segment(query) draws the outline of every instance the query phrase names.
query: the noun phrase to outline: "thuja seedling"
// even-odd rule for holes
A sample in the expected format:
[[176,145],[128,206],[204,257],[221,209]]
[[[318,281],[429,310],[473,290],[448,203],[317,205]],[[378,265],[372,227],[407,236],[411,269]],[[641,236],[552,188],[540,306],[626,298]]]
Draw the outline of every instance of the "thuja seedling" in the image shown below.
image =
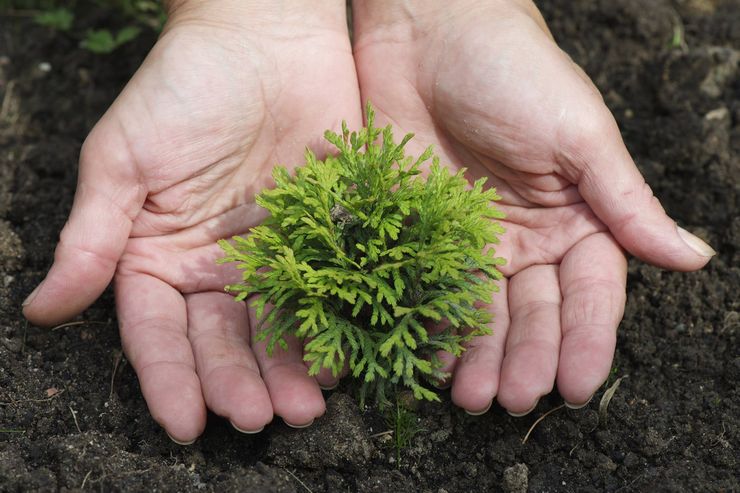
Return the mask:
[[[372,108],[367,105],[367,127],[351,134],[344,122],[341,135],[327,130],[325,137],[339,152],[321,161],[308,150],[305,165],[296,169],[293,177],[284,167],[276,167],[273,176],[276,186],[259,194],[256,201],[271,214],[260,226],[253,228],[248,236],[218,242],[227,255],[220,262],[236,262],[243,272],[242,283],[225,286],[240,301],[257,294],[253,302],[259,320],[258,339],[267,341],[267,351],[271,356],[276,344],[285,349],[287,335],[307,340],[303,355],[313,376],[323,367],[337,375],[346,364],[353,376],[361,380],[360,397],[363,402],[370,391],[378,404],[386,404],[388,392],[400,384],[410,389],[416,399],[439,400],[436,393],[423,385],[423,380],[439,381],[447,377],[436,354],[441,350],[460,356],[467,341],[490,332],[491,313],[479,305],[488,303],[502,276],[497,267],[505,262],[486,246],[497,242],[504,230],[496,220],[504,216],[492,203],[500,198],[494,188],[484,188],[484,178],[470,186],[462,171],[452,174],[440,165],[430,146],[417,160],[404,155],[404,147],[413,135],[407,135],[395,145],[391,127],[375,128]],[[426,178],[421,172],[421,166],[432,159]]]

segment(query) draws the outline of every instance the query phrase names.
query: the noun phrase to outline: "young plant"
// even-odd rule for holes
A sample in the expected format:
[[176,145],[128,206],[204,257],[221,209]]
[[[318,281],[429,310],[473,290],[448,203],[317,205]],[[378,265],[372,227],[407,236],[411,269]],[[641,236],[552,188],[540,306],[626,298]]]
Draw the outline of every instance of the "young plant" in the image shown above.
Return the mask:
[[92,53],[101,54],[108,54],[112,52],[122,45],[135,39],[141,32],[140,28],[136,26],[126,26],[114,34],[110,29],[104,29],[88,30],[85,37],[79,45]]
[[386,424],[390,428],[391,436],[390,444],[395,451],[396,467],[401,468],[402,451],[408,447],[417,434],[423,431],[419,424],[419,419],[414,411],[402,403],[400,399],[396,398],[395,407],[389,406],[385,411]]
[[[258,338],[267,341],[267,354],[272,354],[276,344],[285,348],[288,334],[307,341],[303,355],[313,376],[323,367],[337,375],[346,364],[353,376],[362,380],[360,395],[362,401],[370,390],[382,406],[390,390],[400,384],[412,390],[416,399],[439,400],[436,393],[422,385],[422,378],[437,381],[447,378],[437,354],[441,350],[460,356],[466,342],[479,335],[490,333],[491,314],[479,304],[489,302],[501,274],[496,267],[504,263],[488,245],[497,243],[504,230],[495,220],[504,216],[492,203],[500,198],[493,188],[484,188],[484,178],[470,186],[462,170],[451,175],[429,148],[416,160],[404,155],[404,146],[414,136],[408,133],[398,145],[394,143],[391,127],[376,129],[372,107],[367,107],[367,128],[351,133],[343,122],[341,136],[328,130],[324,137],[338,149],[338,154],[319,161],[309,150],[305,166],[297,168],[293,177],[283,166],[274,170],[275,189],[262,191],[256,202],[271,215],[248,235],[218,242],[227,255],[220,262],[236,262],[243,273],[243,282],[225,287],[240,301],[257,294],[253,302],[260,320]],[[421,166],[432,159],[425,178]]]
[[74,18],[74,13],[67,8],[61,7],[62,8],[51,9],[42,11],[34,16],[34,20],[37,24],[51,28],[60,31],[68,31],[72,26]]
[[[23,7],[40,10],[34,17],[34,21],[38,24],[58,31],[69,32],[72,37],[80,39],[80,47],[95,54],[110,54],[121,46],[137,38],[145,27],[160,32],[166,19],[164,9],[160,3],[154,0],[95,0],[77,5],[75,1],[63,2],[56,0],[28,0],[14,2]],[[83,15],[92,5],[101,11],[111,11],[118,19],[125,19],[126,25],[115,31],[111,28],[103,26],[93,29],[88,29],[82,35],[80,27],[76,21],[77,14]]]

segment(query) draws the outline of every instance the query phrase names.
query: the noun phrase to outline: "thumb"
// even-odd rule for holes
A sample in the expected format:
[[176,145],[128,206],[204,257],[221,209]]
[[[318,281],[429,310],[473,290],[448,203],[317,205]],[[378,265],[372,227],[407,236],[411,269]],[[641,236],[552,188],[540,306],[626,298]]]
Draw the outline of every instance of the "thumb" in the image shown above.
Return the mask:
[[23,312],[27,319],[36,325],[49,326],[61,323],[76,315],[93,303],[105,289],[111,280],[130,233],[133,219],[138,213],[146,196],[146,191],[140,182],[135,166],[121,131],[108,130],[119,126],[110,124],[110,115],[105,115],[86,139],[81,152],[78,181],[73,204],[68,220],[60,234],[60,240],[55,250],[54,261],[47,275],[23,303]]
[[603,124],[590,127],[596,132],[584,132],[579,140],[574,141],[576,147],[566,150],[566,160],[574,167],[580,194],[626,250],[643,260],[663,268],[681,271],[691,271],[703,267],[716,252],[704,241],[679,226],[669,217],[636,167],[623,142],[617,124],[604,106],[603,111],[596,113]]

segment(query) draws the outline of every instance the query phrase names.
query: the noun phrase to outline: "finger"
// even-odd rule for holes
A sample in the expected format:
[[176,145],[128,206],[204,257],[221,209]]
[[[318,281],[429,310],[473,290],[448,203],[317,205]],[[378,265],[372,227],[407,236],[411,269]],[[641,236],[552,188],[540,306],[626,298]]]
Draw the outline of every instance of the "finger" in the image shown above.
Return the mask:
[[187,337],[187,319],[186,304],[180,293],[162,281],[147,275],[135,273],[120,273],[116,277],[116,303],[123,348],[137,374],[142,392],[152,416],[176,442],[183,444],[192,443],[204,430],[206,419],[206,409],[195,367],[195,363],[190,343]]
[[135,166],[120,135],[111,131],[105,116],[91,133],[82,149],[78,182],[73,205],[69,218],[62,231],[55,251],[53,264],[45,278],[24,302],[24,315],[33,323],[44,326],[58,324],[81,312],[99,296],[110,282],[129,235],[133,219],[140,209],[147,192],[138,179]]
[[240,431],[250,433],[261,431],[272,419],[273,413],[269,394],[260,375],[257,362],[250,348],[248,317],[245,303],[235,302],[229,294],[214,292],[186,295],[188,322],[188,336],[194,353],[196,368],[207,407],[216,413],[230,420],[233,426]]
[[[347,359],[338,374],[334,376],[332,369],[323,367],[323,365],[319,371],[314,377],[318,384],[322,390],[332,390],[338,386],[340,380],[346,376],[349,372],[349,363]],[[304,350],[304,355],[306,354],[305,349],[306,343],[307,345],[310,341],[309,337],[303,342]],[[304,363],[308,369],[312,366],[312,362],[304,360]]]
[[566,127],[574,129],[574,135],[565,138],[561,145],[561,163],[574,177],[580,193],[601,220],[605,223],[621,245],[637,257],[661,267],[684,271],[696,270],[706,264],[716,252],[702,240],[681,228],[668,216],[633,162],[622,140],[616,123],[600,98],[592,97],[590,107],[571,115]]
[[453,374],[458,362],[458,358],[451,353],[446,351],[437,351],[436,356],[440,364],[438,371],[448,375],[446,378],[438,380],[430,379],[432,384],[433,385],[440,389],[445,389],[451,386]]
[[[434,357],[436,358],[439,365],[435,370],[442,373],[448,374],[447,378],[438,379],[428,376],[428,380],[431,384],[439,389],[446,389],[451,385],[452,377],[458,358],[451,353],[443,350],[434,352]],[[445,318],[440,321],[436,322],[429,320],[425,325],[428,335],[436,335],[448,330],[453,333],[457,333],[457,329],[451,326],[448,320]],[[430,354],[426,359],[432,359]]]
[[313,423],[314,419],[323,415],[326,409],[321,390],[316,380],[308,374],[308,370],[303,361],[302,342],[293,337],[286,337],[287,350],[283,350],[280,346],[276,344],[272,355],[268,356],[266,349],[267,341],[258,341],[256,328],[259,324],[254,308],[248,306],[249,322],[252,329],[251,337],[253,350],[269,393],[274,413],[282,417],[286,424],[293,427],[305,427]]
[[[330,369],[324,368],[322,367],[314,377],[319,386],[323,390],[334,390],[338,385],[340,380],[346,376],[349,372],[349,367],[346,363],[339,374],[335,376]],[[311,365],[307,365],[308,368]]]
[[[316,381],[322,390],[332,390],[336,388],[342,376],[346,375],[346,372],[343,371],[344,375],[334,375],[331,369],[322,367],[319,371],[314,377]],[[305,367],[310,368],[310,364],[307,362]]]
[[492,304],[487,307],[494,314],[494,321],[491,326],[494,334],[476,337],[466,345],[466,350],[457,363],[453,377],[451,395],[453,402],[471,414],[478,415],[487,411],[498,391],[501,367],[504,356],[504,350],[510,322],[508,300],[508,282],[505,278],[499,281],[500,292],[494,293]]
[[517,416],[526,414],[534,408],[541,397],[552,390],[556,375],[561,338],[560,321],[561,296],[558,277],[558,267],[551,265],[537,265],[528,268],[510,278],[508,298],[511,322],[507,337],[506,350],[502,366],[498,402],[511,414]]
[[608,376],[615,349],[617,326],[622,317],[626,299],[625,288],[626,284],[627,262],[618,244],[608,233],[598,233],[580,242],[566,255],[560,267],[560,281],[563,297],[561,316],[563,336],[557,378],[557,383],[560,394],[571,407],[579,407],[585,404]]

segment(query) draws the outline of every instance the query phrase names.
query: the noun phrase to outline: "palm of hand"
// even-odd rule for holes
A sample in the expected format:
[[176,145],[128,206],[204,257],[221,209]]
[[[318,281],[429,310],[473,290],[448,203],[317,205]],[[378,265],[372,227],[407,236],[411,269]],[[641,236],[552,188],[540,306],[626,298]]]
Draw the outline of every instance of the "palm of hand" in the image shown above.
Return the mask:
[[[183,25],[166,31],[136,75],[87,139],[82,154],[78,200],[86,206],[74,209],[57,251],[57,260],[43,288],[54,296],[71,299],[63,319],[84,308],[109,281],[114,269],[117,310],[123,347],[136,372],[153,417],[178,441],[189,442],[203,431],[206,407],[230,419],[239,430],[258,431],[277,413],[290,423],[303,424],[324,412],[324,403],[317,382],[306,374],[300,344],[269,360],[259,348],[252,352],[248,309],[223,292],[224,285],[238,280],[239,272],[214,263],[222,255],[215,240],[245,233],[265,216],[254,202],[255,194],[270,184],[272,168],[275,164],[294,165],[301,162],[307,145],[318,155],[326,154],[322,132],[346,119],[358,127],[361,115],[354,65],[346,32],[316,29],[305,33],[241,33],[209,26]],[[57,285],[54,269],[75,275],[65,257],[87,254],[93,267],[77,275],[91,279],[88,300]],[[116,218],[106,241],[114,236],[117,250],[92,244],[85,228],[98,227],[101,208]]]
[[[474,413],[487,409],[494,395],[509,412],[520,415],[534,407],[541,396],[550,392],[555,381],[567,403],[583,404],[607,377],[614,349],[616,326],[621,318],[625,299],[626,262],[618,244],[579,193],[576,166],[570,164],[569,149],[578,152],[580,124],[593,117],[592,108],[604,112],[598,94],[533,21],[508,32],[500,26],[470,24],[453,28],[465,35],[407,41],[377,39],[358,42],[355,48],[363,99],[372,100],[380,116],[403,132],[414,131],[415,153],[432,143],[446,165],[467,167],[471,180],[485,175],[503,197],[499,207],[508,215],[502,223],[507,231],[496,253],[509,261],[502,270],[507,277],[491,308],[496,316],[494,335],[476,339],[459,362],[449,361],[449,369],[454,370],[452,397],[457,404]],[[529,39],[532,43],[517,50],[512,43]],[[381,59],[386,60],[382,74],[373,70]],[[398,54],[389,65],[388,51]],[[501,47],[500,52],[491,53],[491,46]]]

